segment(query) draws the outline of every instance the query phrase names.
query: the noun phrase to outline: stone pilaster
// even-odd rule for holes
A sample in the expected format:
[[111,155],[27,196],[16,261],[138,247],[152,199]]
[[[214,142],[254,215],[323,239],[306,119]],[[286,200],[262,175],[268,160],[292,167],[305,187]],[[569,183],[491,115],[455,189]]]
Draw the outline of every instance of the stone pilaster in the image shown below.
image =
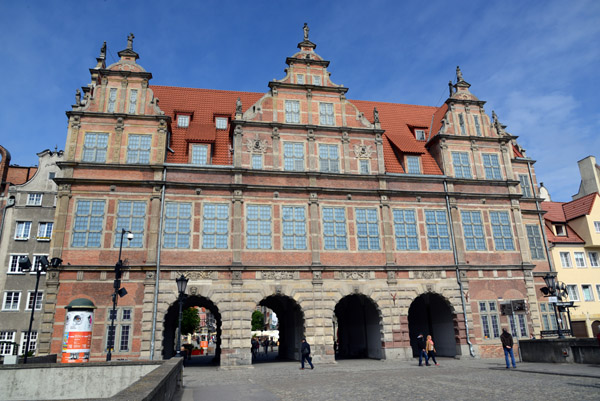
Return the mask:
[[317,167],[318,162],[317,160],[318,156],[318,152],[316,148],[317,145],[315,139],[315,134],[313,129],[309,129],[307,135],[308,157],[308,163],[309,171],[313,172],[318,170],[318,165]]
[[238,168],[242,168],[242,152],[243,130],[241,125],[236,125],[234,131],[234,167]]
[[[343,164],[342,169],[342,173],[346,173],[346,174],[350,173],[351,168],[350,167],[350,157],[349,140],[349,136],[347,131],[343,131],[342,134],[341,143],[342,141],[342,156],[344,161]],[[360,168],[358,165],[357,169],[360,170]]]
[[386,265],[394,265],[395,263],[394,255],[395,245],[393,230],[393,219],[388,197],[385,195],[381,195],[380,200],[381,218],[382,222],[383,236],[383,246],[386,257]]
[[280,166],[280,138],[279,129],[275,126],[272,131],[272,141],[273,163],[273,170],[278,170]]
[[242,230],[243,206],[243,194],[241,190],[235,190],[233,196],[233,215],[232,222],[233,220],[232,229],[232,261],[234,265],[241,265],[242,240],[243,236]]
[[377,173],[380,174],[384,174],[385,172],[385,163],[384,158],[383,143],[382,134],[380,133],[376,133],[375,136],[375,141],[377,152],[377,162],[378,169]]
[[309,200],[309,229],[311,252],[311,261],[313,265],[320,265],[320,245],[319,241],[320,239],[319,216],[319,202],[318,197],[316,193],[311,193]]

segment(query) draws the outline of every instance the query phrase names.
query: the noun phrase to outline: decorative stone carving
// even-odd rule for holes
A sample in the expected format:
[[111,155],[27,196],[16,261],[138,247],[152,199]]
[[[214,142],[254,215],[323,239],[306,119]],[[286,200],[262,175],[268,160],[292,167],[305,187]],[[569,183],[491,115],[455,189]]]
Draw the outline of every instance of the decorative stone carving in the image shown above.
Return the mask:
[[349,143],[349,135],[347,131],[343,131],[345,132],[342,132],[342,143],[347,144],[345,143]]
[[312,97],[312,91],[309,87],[307,90],[307,95],[306,93],[307,99],[311,99]]
[[264,280],[279,280],[294,279],[294,272],[290,271],[265,271],[261,272],[261,278]]
[[213,273],[213,271],[203,270],[201,271],[191,271],[179,272],[179,270],[176,274],[176,277],[183,275],[187,278],[191,280],[208,280],[212,279]]
[[434,279],[438,279],[442,278],[442,273],[439,271],[415,271],[414,274],[414,278],[417,279],[424,279],[429,280]]
[[76,89],[76,106],[81,106],[81,93],[79,89]]
[[155,277],[155,272],[151,271],[147,271],[146,274],[146,279],[154,279]]
[[354,151],[356,158],[371,158],[371,155],[374,151],[371,145],[367,145],[361,144],[363,145],[354,145]]
[[198,291],[198,288],[194,286],[190,288],[190,295],[197,295]]
[[313,129],[309,129],[307,133],[307,139],[310,141],[314,141],[315,139],[315,134]]
[[234,282],[241,283],[242,279],[242,271],[238,270],[234,270],[233,272],[232,270],[232,282]]
[[458,65],[456,68],[457,83],[458,82],[464,81],[462,73]]
[[257,133],[254,139],[252,139],[248,138],[246,144],[248,151],[252,153],[266,153],[268,147],[268,143],[265,139],[261,140],[258,134]]
[[127,38],[127,49],[132,50],[133,50],[133,40],[135,37],[133,33],[130,33]]
[[344,279],[359,280],[364,279],[368,279],[369,277],[369,272],[365,271],[355,271],[351,272],[341,272],[341,278]]
[[309,203],[318,203],[318,197],[317,193],[313,193],[315,192],[311,193],[310,192],[309,199]]
[[308,23],[304,23],[303,30],[304,37],[304,41],[308,41],[309,39],[309,28],[307,24]]
[[379,117],[379,113],[376,107],[374,107],[373,111],[374,119],[374,123],[376,124],[380,123]]
[[280,138],[279,131],[278,127],[273,127],[272,134],[272,138],[273,140],[278,139]]
[[313,280],[322,280],[322,272],[320,271],[313,271]]
[[119,117],[115,126],[115,131],[118,133],[122,133],[122,132],[124,128],[124,119],[121,117]]
[[242,114],[242,103],[240,97],[238,97],[236,101],[236,114]]

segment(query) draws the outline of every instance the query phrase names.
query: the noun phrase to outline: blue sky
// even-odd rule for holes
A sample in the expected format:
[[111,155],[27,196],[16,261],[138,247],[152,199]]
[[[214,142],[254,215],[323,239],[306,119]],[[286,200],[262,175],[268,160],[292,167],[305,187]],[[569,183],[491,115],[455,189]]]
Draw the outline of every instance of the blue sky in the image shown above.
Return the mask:
[[302,38],[302,23],[309,22],[311,40],[317,44],[316,52],[331,62],[332,81],[349,87],[348,98],[438,106],[447,98],[447,81],[455,78],[455,67],[459,65],[474,94],[486,102],[486,113],[494,111],[536,162],[536,173],[556,201],[569,201],[579,186],[578,160],[593,154],[600,160],[600,114],[598,96],[600,89],[600,1],[398,1],[212,1],[72,1],[0,1],[0,73],[3,80],[0,93],[0,143],[11,152],[13,164],[36,165],[38,151],[64,147],[67,127],[65,112],[74,102],[75,89],[90,83],[89,68],[93,67],[103,41],[108,41],[108,63],[116,61],[117,52],[125,48],[127,33],[135,33],[134,48],[140,55],[138,62],[155,76],[150,84],[262,92],[266,92],[268,80],[284,77],[285,57],[292,55]]

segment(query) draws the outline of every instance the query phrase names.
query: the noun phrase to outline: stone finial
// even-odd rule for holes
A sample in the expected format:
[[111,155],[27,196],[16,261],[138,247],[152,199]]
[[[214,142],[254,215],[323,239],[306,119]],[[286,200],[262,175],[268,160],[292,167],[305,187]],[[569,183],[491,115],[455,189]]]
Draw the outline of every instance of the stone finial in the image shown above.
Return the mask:
[[307,24],[308,23],[304,23],[303,30],[304,37],[304,41],[308,41],[309,39],[309,28]]
[[451,79],[448,84],[449,88],[449,97],[452,97],[453,93],[453,85]]
[[133,33],[130,33],[127,38],[127,49],[132,50],[133,50],[133,40],[135,37]]
[[240,97],[238,97],[236,103],[236,114],[242,114],[242,103]]
[[79,106],[81,105],[81,93],[80,89],[77,89],[76,92],[76,105]]
[[102,46],[100,50],[100,54],[99,58],[105,59],[106,58],[106,54],[107,48],[106,41],[104,41]]
[[375,106],[373,111],[374,119],[374,123],[376,124],[380,123],[379,117],[379,113],[376,107]]
[[462,73],[459,66],[456,67],[456,72],[457,82],[459,82],[464,81]]

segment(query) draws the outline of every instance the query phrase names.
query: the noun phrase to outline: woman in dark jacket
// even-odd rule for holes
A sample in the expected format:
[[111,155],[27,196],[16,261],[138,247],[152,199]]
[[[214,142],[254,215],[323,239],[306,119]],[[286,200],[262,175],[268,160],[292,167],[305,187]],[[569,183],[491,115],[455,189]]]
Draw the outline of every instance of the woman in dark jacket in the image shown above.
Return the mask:
[[308,361],[308,362],[311,367],[311,369],[315,369],[312,363],[312,359],[310,355],[311,353],[310,345],[307,343],[305,338],[302,339],[301,350],[301,368],[299,369],[303,370],[304,366],[305,360]]

